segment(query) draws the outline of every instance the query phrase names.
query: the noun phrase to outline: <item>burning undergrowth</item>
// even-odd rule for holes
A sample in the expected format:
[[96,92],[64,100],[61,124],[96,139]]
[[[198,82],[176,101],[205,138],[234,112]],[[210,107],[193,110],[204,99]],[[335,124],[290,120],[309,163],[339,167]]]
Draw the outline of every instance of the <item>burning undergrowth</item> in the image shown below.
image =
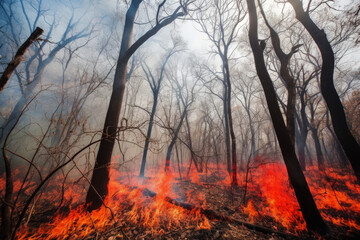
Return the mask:
[[[248,215],[248,219],[253,222],[263,222],[269,219],[274,228],[278,228],[272,221],[276,222],[279,228],[283,228],[290,232],[299,233],[306,231],[306,225],[301,213],[294,191],[289,183],[286,168],[283,164],[277,163],[271,163],[267,164],[263,164],[253,170],[249,182],[249,194],[247,204],[242,209]],[[356,178],[350,173],[346,173],[330,168],[323,172],[319,171],[316,167],[310,167],[305,173],[305,175],[317,206],[323,218],[334,228],[343,228],[343,232],[353,232],[359,235],[360,227],[360,191],[356,182]]]
[[[37,196],[29,209],[21,227],[17,234],[17,239],[89,239],[101,236],[119,236],[115,239],[142,237],[149,238],[160,238],[172,232],[178,232],[175,238],[191,237],[195,231],[201,231],[200,237],[216,235],[218,239],[248,238],[252,233],[245,233],[228,234],[235,229],[242,229],[241,225],[235,227],[222,221],[213,221],[203,214],[202,209],[207,209],[211,210],[220,216],[264,226],[275,231],[290,232],[302,237],[306,232],[306,225],[295,197],[294,192],[289,183],[285,165],[274,162],[261,162],[249,172],[246,193],[246,205],[243,204],[245,180],[245,173],[239,174],[240,187],[230,188],[230,179],[224,167],[210,164],[199,174],[195,169],[191,169],[188,174],[184,174],[189,169],[183,169],[183,178],[178,178],[175,172],[169,174],[159,173],[156,169],[148,170],[146,178],[139,178],[134,174],[128,171],[119,171],[112,169],[110,173],[109,194],[101,208],[90,213],[85,210],[84,202],[87,188],[85,179],[75,181],[65,180],[63,176],[59,176],[50,181],[41,194]],[[342,234],[349,232],[358,234],[360,230],[360,191],[356,183],[356,179],[349,173],[329,168],[324,172],[320,172],[314,167],[309,167],[305,173],[312,193],[323,218],[331,228]],[[19,179],[15,177],[14,188],[16,194],[21,188],[23,194],[19,195],[18,206],[22,206],[21,199],[29,196],[36,186],[36,181],[28,181],[24,186]],[[173,200],[196,207],[191,209],[175,204]],[[186,229],[188,234],[183,236],[179,229]],[[16,170],[14,176],[21,176],[21,171]],[[4,181],[1,177],[0,183],[3,187]]]
[[[84,205],[72,204],[70,206],[78,206],[63,213],[58,211],[51,222],[42,224],[39,228],[22,227],[17,236],[18,239],[82,239],[91,236],[101,235],[115,228],[122,229],[125,236],[129,226],[133,225],[151,232],[151,236],[160,235],[166,231],[170,231],[179,228],[210,229],[210,224],[207,218],[197,210],[190,211],[170,203],[165,199],[168,197],[179,198],[171,186],[175,180],[174,176],[170,174],[157,174],[147,178],[140,179],[136,177],[127,177],[126,184],[124,181],[124,175],[112,169],[110,176],[109,191],[108,197],[104,201],[105,205],[98,210],[87,212]],[[156,191],[156,196],[149,196],[145,194],[148,189]],[[83,197],[77,196],[78,201],[83,201]],[[191,202],[198,197],[192,195]],[[205,202],[198,201],[200,203],[204,206]],[[67,197],[67,199],[75,199],[72,197]],[[70,196],[67,191],[66,196]]]

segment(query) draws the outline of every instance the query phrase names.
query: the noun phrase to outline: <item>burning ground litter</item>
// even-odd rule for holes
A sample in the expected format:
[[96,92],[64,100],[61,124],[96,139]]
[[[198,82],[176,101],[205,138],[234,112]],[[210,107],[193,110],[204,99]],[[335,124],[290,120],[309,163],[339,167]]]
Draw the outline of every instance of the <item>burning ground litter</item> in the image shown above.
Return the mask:
[[[249,175],[246,202],[243,202],[244,188],[244,178],[239,179],[240,187],[234,188],[230,187],[230,180],[227,173],[221,166],[209,165],[205,172],[201,173],[191,170],[187,177],[180,179],[175,172],[169,173],[156,173],[156,169],[150,170],[145,178],[139,178],[134,174],[123,171],[111,170],[111,180],[109,186],[109,195],[104,201],[105,205],[98,210],[89,213],[81,203],[84,201],[85,187],[75,183],[63,190],[64,196],[60,202],[54,196],[59,195],[59,189],[49,185],[38,198],[17,235],[17,239],[96,239],[114,237],[113,239],[186,239],[232,239],[251,238],[264,239],[273,238],[320,237],[308,233],[293,191],[288,181],[285,166],[279,163],[270,162],[253,169]],[[323,217],[331,227],[333,235],[328,237],[334,239],[340,239],[344,236],[351,238],[360,233],[360,194],[353,176],[331,169],[321,173],[314,167],[310,167],[306,172],[307,179],[317,205]],[[234,221],[251,223],[274,232],[268,236],[262,232],[245,228]],[[203,208],[210,210],[221,217],[211,219],[202,212]],[[35,182],[27,186],[26,194],[30,194]],[[290,233],[281,237],[277,232]],[[15,190],[19,189],[20,180],[15,186]],[[185,205],[174,205],[174,201]],[[192,206],[190,210],[183,206]]]

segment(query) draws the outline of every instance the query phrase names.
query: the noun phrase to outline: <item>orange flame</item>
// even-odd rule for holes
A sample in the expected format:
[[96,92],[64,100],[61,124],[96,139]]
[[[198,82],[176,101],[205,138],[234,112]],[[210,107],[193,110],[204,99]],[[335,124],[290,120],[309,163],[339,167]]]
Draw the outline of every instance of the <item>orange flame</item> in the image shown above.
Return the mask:
[[[125,227],[128,222],[133,223],[148,229],[154,234],[160,234],[165,231],[183,226],[195,226],[199,229],[210,229],[211,226],[207,218],[202,215],[199,211],[190,211],[172,204],[165,200],[166,196],[177,195],[172,192],[172,184],[174,181],[174,176],[170,174],[161,174],[155,177],[153,181],[146,180],[144,185],[140,185],[136,188],[129,187],[120,183],[117,179],[122,175],[118,172],[111,170],[110,175],[109,192],[108,197],[104,200],[105,206],[90,213],[86,211],[84,205],[82,205],[72,210],[65,216],[58,213],[51,223],[41,225],[34,233],[26,228],[22,228],[17,235],[17,239],[55,239],[84,238],[98,232],[103,232],[117,226],[121,226]],[[154,188],[159,190],[156,197],[152,199],[143,195],[142,189],[150,185]]]
[[[268,163],[260,166],[252,172],[252,181],[249,182],[249,190],[252,196],[256,196],[262,199],[255,207],[253,201],[249,201],[247,206],[243,207],[243,211],[248,215],[251,221],[257,218],[268,216],[272,217],[275,221],[288,230],[296,233],[307,229],[293,190],[289,184],[288,178],[285,166],[279,163]],[[360,230],[360,223],[348,216],[356,215],[359,220],[360,208],[360,192],[355,179],[352,175],[342,175],[330,168],[323,175],[315,168],[311,167],[305,173],[309,186],[320,213],[325,220],[335,225]],[[339,184],[342,183],[342,186],[337,186],[339,190],[334,189],[333,183]]]

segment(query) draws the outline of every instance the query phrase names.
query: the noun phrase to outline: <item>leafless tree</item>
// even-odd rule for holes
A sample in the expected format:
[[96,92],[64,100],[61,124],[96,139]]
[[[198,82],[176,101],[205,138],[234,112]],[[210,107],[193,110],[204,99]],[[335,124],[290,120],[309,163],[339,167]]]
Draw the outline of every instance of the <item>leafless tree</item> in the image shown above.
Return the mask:
[[159,76],[154,76],[149,66],[144,61],[141,66],[144,73],[147,81],[151,89],[153,96],[153,103],[151,111],[150,116],[145,143],[139,176],[144,177],[147,154],[150,142],[151,134],[153,126],[156,110],[158,103],[158,99],[160,92],[162,82],[164,78],[164,73],[168,62],[173,55],[181,50],[178,46],[180,44],[175,42],[173,47],[168,51],[161,66]]
[[[7,136],[10,130],[24,107],[32,95],[36,94],[36,89],[40,87],[43,81],[43,77],[46,69],[55,59],[58,54],[72,44],[81,39],[87,38],[88,40],[79,46],[73,48],[77,50],[88,43],[88,42],[89,38],[95,27],[90,22],[84,27],[79,28],[79,23],[83,16],[78,18],[75,17],[74,9],[72,9],[72,14],[67,23],[64,31],[58,41],[51,40],[53,32],[56,30],[56,20],[54,15],[52,21],[53,22],[47,22],[49,30],[47,30],[46,34],[39,47],[34,47],[32,54],[24,64],[24,76],[16,70],[15,73],[21,93],[21,95],[2,127],[2,136]],[[15,12],[14,12],[13,6],[20,3],[14,0],[9,1],[11,2],[1,2],[0,7],[10,28],[10,35],[11,41],[16,43],[16,47],[21,41],[21,35],[17,35],[14,31],[17,29],[15,26],[17,20],[14,17]],[[42,1],[38,1],[33,13],[28,13],[24,6],[22,9],[22,13],[28,24],[29,31],[32,32],[35,28],[40,18],[44,17],[43,15],[45,12],[42,5]],[[50,50],[45,53],[44,50],[47,46]],[[20,1],[21,6],[25,5],[24,1]],[[35,14],[34,20],[30,16],[31,14]],[[2,137],[0,144],[2,146],[4,139]]]
[[326,102],[330,112],[332,119],[334,130],[349,160],[359,182],[360,182],[360,162],[357,160],[360,159],[360,146],[356,141],[349,129],[347,124],[344,109],[334,85],[334,73],[335,61],[334,52],[329,40],[328,39],[324,30],[322,30],[314,23],[309,14],[309,6],[305,11],[300,0],[289,0],[288,2],[292,5],[296,13],[296,17],[310,34],[320,50],[322,58],[322,64],[320,80],[321,82],[321,92]]
[[[242,6],[242,1],[211,1],[207,9],[200,12],[196,18],[196,20],[200,25],[202,30],[215,47],[214,53],[220,57],[222,65],[222,75],[221,80],[223,84],[223,105],[225,129],[226,148],[228,169],[229,173],[231,173],[232,185],[238,185],[237,180],[237,169],[236,165],[237,161],[236,152],[236,139],[233,124],[231,101],[231,96],[232,92],[231,87],[231,83],[230,62],[234,49],[233,45],[238,35],[241,23],[244,19],[246,15],[243,7]],[[230,145],[230,138],[231,140],[231,148]]]
[[127,68],[127,64],[130,58],[140,46],[146,42],[150,38],[156,34],[159,30],[168,25],[178,18],[186,15],[193,0],[180,1],[178,6],[173,10],[171,14],[167,15],[167,11],[163,9],[168,1],[164,0],[158,5],[156,13],[155,22],[153,26],[133,43],[131,41],[135,17],[142,0],[132,0],[130,5],[127,11],[121,44],[119,56],[116,67],[112,93],[110,99],[109,107],[108,108],[102,133],[102,140],[100,144],[95,164],[90,187],[87,194],[86,201],[89,210],[93,210],[99,208],[102,204],[102,199],[107,195],[108,191],[107,185],[109,181],[109,170],[111,157],[115,141],[120,112],[125,89]]
[[[170,143],[167,149],[165,164],[165,172],[169,172],[170,168],[170,161],[173,148],[177,140],[184,121],[186,117],[189,113],[189,109],[191,105],[195,100],[195,96],[196,80],[194,83],[190,83],[190,79],[189,71],[183,68],[187,66],[183,66],[182,68],[178,68],[174,67],[172,71],[168,74],[171,82],[171,87],[175,93],[176,97],[176,104],[178,111],[179,115],[179,119],[178,119],[173,127],[171,126],[167,126],[171,137]],[[168,124],[170,124],[170,116],[168,115],[166,116]]]
[[323,233],[327,231],[327,227],[322,218],[317,208],[308,186],[304,175],[302,171],[296,155],[294,146],[291,142],[290,137],[283,119],[281,113],[277,100],[277,98],[271,78],[266,68],[263,53],[264,48],[262,48],[258,38],[257,21],[257,15],[256,6],[254,0],[247,0],[250,21],[249,34],[249,38],[255,61],[256,70],[263,88],[274,128],[277,136],[288,173],[290,181],[293,187],[303,215],[309,229],[311,229]]

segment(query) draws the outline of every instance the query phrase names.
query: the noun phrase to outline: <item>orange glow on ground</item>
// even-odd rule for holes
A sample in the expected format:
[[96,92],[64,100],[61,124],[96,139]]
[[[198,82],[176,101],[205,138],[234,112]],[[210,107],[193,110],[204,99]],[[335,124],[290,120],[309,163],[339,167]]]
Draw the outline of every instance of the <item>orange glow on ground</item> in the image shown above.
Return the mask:
[[[141,179],[135,178],[131,180],[132,184],[138,188],[131,187],[121,183],[117,180],[122,176],[119,172],[112,170],[110,174],[109,193],[108,197],[104,200],[106,207],[104,205],[99,209],[90,213],[86,211],[83,204],[71,210],[68,215],[57,214],[51,223],[42,224],[35,232],[28,232],[31,231],[24,226],[17,234],[17,239],[55,239],[84,238],[98,232],[103,232],[114,227],[123,225],[122,223],[129,222],[150,230],[153,234],[160,235],[165,230],[169,230],[185,226],[196,226],[197,229],[210,229],[211,226],[207,218],[197,211],[189,211],[165,201],[165,197],[176,196],[172,189],[172,184],[175,180],[173,175],[169,174],[159,174],[148,179]],[[155,198],[145,197],[142,190],[146,188],[158,190]]]
[[[63,189],[51,185],[62,181],[64,176],[60,175],[53,179],[40,196],[36,208],[42,208],[42,202],[51,204],[54,209],[59,203],[60,190],[64,191],[62,205],[65,207],[70,206],[70,210],[63,212],[57,212],[53,217],[48,215],[46,219],[53,219],[48,223],[42,223],[38,228],[22,226],[17,235],[17,239],[55,239],[84,238],[109,231],[114,228],[126,230],[129,225],[136,226],[149,232],[154,236],[161,236],[164,232],[186,227],[192,227],[198,229],[210,229],[211,225],[208,219],[197,211],[190,211],[170,203],[165,198],[170,197],[203,208],[212,208],[206,205],[206,197],[198,190],[191,188],[180,195],[179,187],[183,180],[205,187],[206,180],[212,185],[221,186],[223,190],[230,185],[231,180],[225,166],[219,166],[209,163],[205,171],[199,174],[194,167],[187,174],[187,169],[183,169],[183,179],[179,180],[177,172],[173,171],[167,174],[159,173],[157,168],[147,170],[147,178],[139,178],[129,171],[120,172],[113,169],[110,172],[109,194],[104,201],[106,205],[95,211],[88,213],[83,204],[86,193],[86,186],[69,181]],[[247,205],[241,207],[237,210],[249,221],[261,225],[263,221],[275,229],[281,228],[293,233],[299,233],[306,230],[306,225],[301,213],[294,192],[289,183],[286,168],[282,163],[272,161],[271,163],[260,164],[249,172],[247,191]],[[316,167],[309,167],[305,173],[312,194],[324,220],[334,225],[350,230],[360,230],[360,223],[356,219],[360,219],[360,190],[353,175],[329,167],[325,173],[320,173]],[[14,170],[14,197],[22,183],[16,176],[21,176],[20,170]],[[36,185],[35,181],[25,184],[24,188],[27,195],[31,194]],[[244,191],[245,173],[239,173],[238,181],[240,185],[239,192]],[[148,197],[142,192],[145,188],[157,193],[156,197]],[[0,187],[5,185],[3,176],[0,180]]]

